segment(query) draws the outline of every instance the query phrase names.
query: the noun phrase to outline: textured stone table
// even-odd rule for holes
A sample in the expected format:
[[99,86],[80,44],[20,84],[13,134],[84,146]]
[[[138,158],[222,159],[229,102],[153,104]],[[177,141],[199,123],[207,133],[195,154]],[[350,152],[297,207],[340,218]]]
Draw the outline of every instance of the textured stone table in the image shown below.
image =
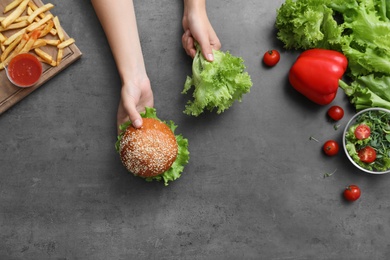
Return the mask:
[[[256,1],[208,0],[208,11],[210,19],[223,45],[222,49],[243,58],[254,83],[250,93],[223,114],[207,113],[195,119],[182,113],[189,96],[181,95],[186,76],[191,74],[191,60],[181,47],[181,20],[183,5],[181,1],[157,0],[135,2],[140,34],[147,68],[154,91],[156,108],[161,119],[176,121],[177,131],[189,139],[191,158],[181,178],[167,187],[160,183],[148,183],[127,173],[123,167],[114,148],[116,137],[115,120],[120,91],[120,82],[107,41],[89,1],[73,0],[69,1],[51,0],[57,6],[51,11],[60,17],[67,33],[74,38],[83,54],[82,58],[5,113],[0,116],[0,259],[11,260],[40,259],[94,259],[308,259],[390,259],[390,201],[388,191],[390,176],[373,176],[357,171],[341,151],[337,157],[325,157],[321,151],[321,143],[329,139],[340,140],[343,127],[354,111],[342,91],[333,103],[345,107],[346,115],[340,122],[341,128],[336,131],[326,117],[327,106],[317,106],[294,91],[288,84],[287,74],[298,53],[284,50],[275,36],[274,23],[277,9],[284,1]],[[347,184],[358,184],[362,189],[362,199],[352,204],[344,202],[340,194]],[[274,68],[265,68],[261,62],[262,53],[272,48],[280,49],[282,56],[280,63]],[[336,170],[335,174],[327,178],[322,175]],[[310,136],[317,138],[321,142],[309,141]]]

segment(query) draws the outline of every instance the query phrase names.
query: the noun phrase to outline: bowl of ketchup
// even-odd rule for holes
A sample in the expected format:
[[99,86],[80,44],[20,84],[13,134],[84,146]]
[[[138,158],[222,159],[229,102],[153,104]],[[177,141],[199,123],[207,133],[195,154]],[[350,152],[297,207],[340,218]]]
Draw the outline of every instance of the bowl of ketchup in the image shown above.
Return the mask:
[[42,74],[42,64],[35,55],[28,53],[19,54],[12,58],[6,68],[6,73],[9,80],[15,85],[19,87],[30,87],[36,84],[39,80]]

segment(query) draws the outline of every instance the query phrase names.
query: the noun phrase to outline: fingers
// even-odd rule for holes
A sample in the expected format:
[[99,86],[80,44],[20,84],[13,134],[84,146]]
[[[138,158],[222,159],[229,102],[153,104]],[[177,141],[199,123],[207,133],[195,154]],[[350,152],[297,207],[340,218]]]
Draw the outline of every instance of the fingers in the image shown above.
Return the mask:
[[210,42],[202,43],[200,41],[199,45],[200,43],[202,53],[205,59],[211,62],[212,61],[214,60],[214,57],[211,45],[208,43]]
[[221,46],[221,45],[218,38],[217,39],[216,34],[214,38],[200,38],[198,42],[201,48],[201,51],[204,57],[207,61],[212,62],[214,59],[213,50],[219,50]]
[[127,114],[128,114],[129,118],[132,123],[132,125],[136,128],[141,128],[143,123],[142,118],[140,114],[137,110],[134,102],[129,102],[129,104],[126,104],[128,105],[124,107]]
[[143,124],[142,118],[139,112],[137,111],[136,106],[134,100],[130,98],[130,99],[124,102],[121,98],[118,109],[117,122],[118,126],[130,120],[135,128],[139,128],[142,127],[142,122]]
[[[215,50],[219,50],[221,48],[221,44],[217,36],[213,30],[212,30],[209,37],[209,34],[204,37],[199,37],[197,41],[201,47],[201,50],[203,55],[206,60],[210,61],[210,62],[214,60],[213,49]],[[183,47],[188,55],[194,58],[196,53],[195,42],[195,40],[190,31],[191,30],[186,30],[182,37],[182,41]]]
[[196,51],[194,41],[194,39],[191,34],[189,30],[186,30],[182,37],[182,43],[183,47],[185,50],[187,54],[193,58],[195,57]]
[[212,38],[211,36],[211,40],[210,41],[212,46],[214,47],[211,47],[215,50],[220,50],[221,48],[221,43],[218,37],[214,31]]
[[125,110],[124,106],[122,101],[121,100],[118,107],[117,120],[117,131],[119,135],[121,132],[120,126],[125,123],[129,121],[131,119]]

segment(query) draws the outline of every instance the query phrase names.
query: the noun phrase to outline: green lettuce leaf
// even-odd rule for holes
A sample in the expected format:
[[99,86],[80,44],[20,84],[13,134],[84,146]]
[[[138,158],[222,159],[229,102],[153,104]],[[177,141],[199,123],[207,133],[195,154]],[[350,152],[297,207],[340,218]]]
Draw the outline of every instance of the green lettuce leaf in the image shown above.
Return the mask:
[[343,81],[340,86],[350,98],[357,110],[372,107],[378,107],[389,108],[390,78],[390,1],[386,0],[286,0],[277,11],[277,16],[275,25],[278,30],[277,37],[284,43],[286,48],[306,50],[312,48],[320,48],[331,49],[342,52],[348,58],[348,69],[346,75],[352,83],[348,85]]
[[243,95],[249,92],[252,86],[252,82],[248,73],[244,72],[245,68],[244,61],[241,57],[236,57],[227,52],[213,50],[214,58],[214,62],[208,62],[202,55],[199,45],[196,45],[197,51],[192,64],[192,77],[187,77],[182,94],[186,94],[194,85],[193,96],[193,100],[188,101],[185,108],[184,113],[188,115],[198,116],[206,110],[212,111],[216,108],[218,115],[230,107],[231,107],[236,100],[241,101]]
[[377,72],[390,74],[390,24],[384,10],[390,6],[388,1],[362,0],[363,1],[351,0],[338,0],[332,2],[328,5],[333,11],[343,14],[343,23],[339,25],[343,30],[341,49],[349,61],[349,68],[353,76],[364,75]]
[[[188,164],[189,160],[188,140],[179,134],[175,136],[178,146],[178,154],[175,160],[170,169],[163,173],[157,176],[144,178],[147,182],[156,181],[163,181],[165,186],[168,186],[169,182],[178,179],[183,171],[186,164]],[[154,108],[146,107],[144,113],[140,113],[143,118],[153,118],[158,120],[166,124],[171,130],[174,133],[177,127],[172,120],[167,122],[160,120],[157,116],[156,109]],[[127,128],[131,123],[129,120],[120,126],[120,134],[119,134],[116,142],[115,147],[118,153],[120,152],[120,141],[122,138],[124,133]]]
[[367,108],[376,107],[380,107],[390,109],[390,95],[389,91],[390,89],[386,82],[390,82],[390,76],[384,76],[380,78],[375,78],[372,74],[367,76],[363,76],[358,78],[349,85],[345,82],[341,80],[339,81],[339,85],[344,91],[346,95],[350,98],[350,102],[355,106],[356,110],[362,110]]
[[333,49],[337,48],[343,29],[339,26],[337,22],[333,17],[333,10],[327,6],[331,2],[326,0],[299,0],[295,1],[291,0],[286,0],[277,11],[277,16],[275,25],[278,30],[277,34],[277,38],[283,42],[286,49],[303,49],[318,48]]
[[374,73],[383,73],[390,74],[390,30],[389,15],[390,5],[389,1],[363,0],[286,0],[277,11],[277,16],[275,25],[278,30],[277,37],[284,43],[286,48],[291,49],[301,49],[318,48],[333,49],[342,52],[348,58],[349,64],[349,70],[352,76],[359,76]]

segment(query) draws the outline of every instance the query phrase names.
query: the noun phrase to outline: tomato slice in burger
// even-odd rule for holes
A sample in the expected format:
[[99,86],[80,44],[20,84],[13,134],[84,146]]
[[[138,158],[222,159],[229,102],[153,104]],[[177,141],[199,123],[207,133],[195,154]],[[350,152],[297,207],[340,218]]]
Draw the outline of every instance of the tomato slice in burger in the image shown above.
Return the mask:
[[369,137],[371,133],[370,127],[364,124],[361,124],[357,126],[354,132],[356,138],[360,140],[361,140],[365,139]]
[[371,163],[375,161],[376,157],[376,153],[375,149],[370,146],[367,146],[358,151],[358,155],[361,161],[367,163]]

